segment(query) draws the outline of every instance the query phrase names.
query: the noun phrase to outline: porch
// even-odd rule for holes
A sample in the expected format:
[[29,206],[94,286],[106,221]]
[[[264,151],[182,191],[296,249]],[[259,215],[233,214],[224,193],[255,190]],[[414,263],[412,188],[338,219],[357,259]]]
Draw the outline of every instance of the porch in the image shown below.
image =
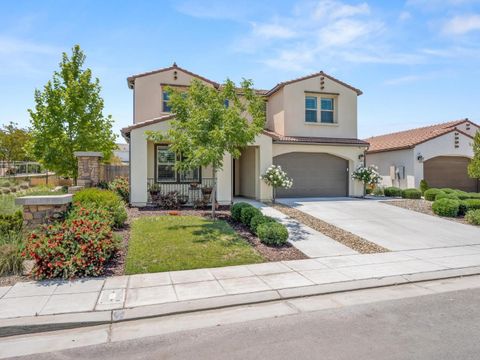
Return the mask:
[[158,182],[153,178],[148,178],[147,185],[148,194],[147,195],[147,205],[156,205],[160,203],[164,197],[174,197],[181,206],[205,206],[211,204],[212,196],[211,196],[214,183],[214,178],[209,178],[193,179],[189,182],[175,183],[164,183]]

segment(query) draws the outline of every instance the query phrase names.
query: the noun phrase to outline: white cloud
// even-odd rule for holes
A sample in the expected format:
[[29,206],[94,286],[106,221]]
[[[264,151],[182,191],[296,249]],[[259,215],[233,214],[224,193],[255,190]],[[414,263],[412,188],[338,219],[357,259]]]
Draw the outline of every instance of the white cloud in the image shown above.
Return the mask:
[[457,16],[446,22],[443,28],[443,32],[448,35],[462,35],[473,31],[480,30],[480,14],[466,14],[468,15]]
[[412,17],[411,13],[407,11],[403,11],[399,14],[398,19],[398,20],[404,22],[402,21],[407,21],[411,19]]
[[265,39],[287,39],[295,37],[296,33],[293,30],[281,25],[277,24],[260,24],[252,23],[253,28],[252,31],[255,36],[261,37]]
[[4,36],[0,35],[0,54],[9,55],[22,53],[39,54],[50,54],[59,53],[59,48],[48,45],[28,41],[16,38]]
[[365,15],[370,13],[370,9],[367,3],[363,3],[358,5],[351,5],[342,3],[338,1],[325,0],[323,1],[319,1],[317,5],[313,14],[313,19],[321,20],[327,18],[333,19],[351,17],[359,15]]

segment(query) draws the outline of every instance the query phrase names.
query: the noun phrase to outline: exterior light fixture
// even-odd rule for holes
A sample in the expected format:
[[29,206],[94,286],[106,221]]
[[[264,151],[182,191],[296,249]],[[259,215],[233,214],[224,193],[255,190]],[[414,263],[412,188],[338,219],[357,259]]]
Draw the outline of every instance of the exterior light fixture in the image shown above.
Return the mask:
[[419,162],[423,162],[424,160],[424,158],[422,154],[420,153],[418,153],[417,158],[417,159]]

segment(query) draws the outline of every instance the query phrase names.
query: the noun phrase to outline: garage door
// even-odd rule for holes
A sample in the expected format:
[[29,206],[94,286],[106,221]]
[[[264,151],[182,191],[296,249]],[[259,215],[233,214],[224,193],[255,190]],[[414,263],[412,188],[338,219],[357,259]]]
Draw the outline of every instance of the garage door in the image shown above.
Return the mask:
[[293,180],[293,185],[291,189],[279,189],[277,193],[277,197],[308,197],[331,196],[348,196],[348,161],[344,159],[328,154],[322,153],[311,153],[293,152],[274,157],[273,163],[281,166]]
[[470,159],[465,157],[440,156],[428,160],[424,162],[424,177],[430,187],[441,188],[453,188],[471,192],[477,192],[477,180],[472,179],[468,176],[467,167]]

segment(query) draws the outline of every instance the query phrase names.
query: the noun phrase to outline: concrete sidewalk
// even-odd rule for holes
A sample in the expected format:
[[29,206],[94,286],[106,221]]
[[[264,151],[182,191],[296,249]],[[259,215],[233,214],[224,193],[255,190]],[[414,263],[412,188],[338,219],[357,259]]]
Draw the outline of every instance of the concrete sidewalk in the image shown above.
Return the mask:
[[350,255],[219,268],[204,269],[69,281],[51,281],[18,283],[11,287],[0,287],[0,336],[6,336],[36,329],[76,326],[80,324],[95,324],[237,305],[247,304],[319,294],[467,275],[480,274],[480,246],[476,245],[374,254]]

